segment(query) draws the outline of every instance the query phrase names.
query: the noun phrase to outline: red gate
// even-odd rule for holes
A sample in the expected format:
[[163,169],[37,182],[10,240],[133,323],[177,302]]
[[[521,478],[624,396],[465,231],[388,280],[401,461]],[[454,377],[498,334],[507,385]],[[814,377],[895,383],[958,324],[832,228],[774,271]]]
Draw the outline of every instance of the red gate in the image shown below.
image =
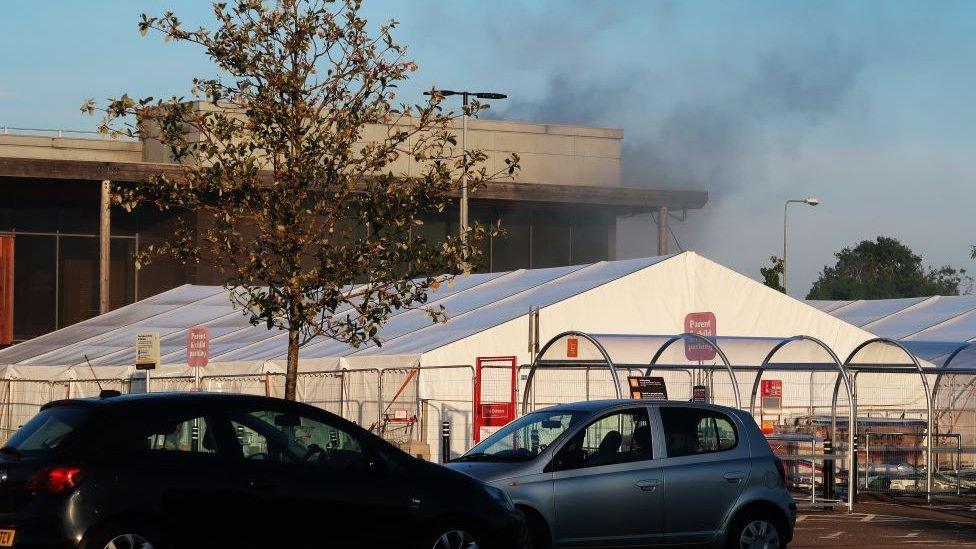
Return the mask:
[[473,425],[473,440],[476,445],[481,440],[486,428],[491,428],[491,432],[515,419],[516,399],[517,356],[506,357],[479,357],[476,361],[473,397],[474,418]]

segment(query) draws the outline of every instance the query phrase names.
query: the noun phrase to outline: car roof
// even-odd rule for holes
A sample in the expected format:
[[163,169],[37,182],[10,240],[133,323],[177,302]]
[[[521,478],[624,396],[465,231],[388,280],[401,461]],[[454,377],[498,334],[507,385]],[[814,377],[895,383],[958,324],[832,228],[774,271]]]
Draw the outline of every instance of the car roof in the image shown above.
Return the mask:
[[591,412],[621,406],[639,404],[637,405],[664,406],[672,406],[695,407],[714,409],[719,408],[733,410],[735,409],[717,405],[697,402],[666,400],[613,399],[603,399],[599,400],[583,401],[560,404],[540,409],[535,411],[568,411]]
[[158,393],[134,393],[103,397],[91,397],[60,400],[48,403],[44,407],[75,405],[105,407],[130,404],[206,404],[223,402],[230,403],[262,402],[282,400],[263,396],[234,393],[187,392],[162,392]]

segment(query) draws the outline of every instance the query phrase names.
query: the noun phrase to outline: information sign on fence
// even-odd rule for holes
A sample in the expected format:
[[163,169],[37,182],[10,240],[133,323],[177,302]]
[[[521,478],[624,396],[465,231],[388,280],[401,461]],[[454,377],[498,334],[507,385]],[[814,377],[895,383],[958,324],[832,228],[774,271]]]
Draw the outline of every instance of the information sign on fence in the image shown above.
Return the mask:
[[665,381],[663,377],[636,376],[628,376],[628,382],[630,390],[631,398],[635,399],[652,400],[668,400],[666,385]]
[[708,387],[704,385],[696,385],[693,387],[692,398],[692,402],[707,403],[709,399]]
[[159,336],[158,332],[143,332],[136,335],[136,368],[140,370],[151,370],[156,368],[160,361],[160,355]]

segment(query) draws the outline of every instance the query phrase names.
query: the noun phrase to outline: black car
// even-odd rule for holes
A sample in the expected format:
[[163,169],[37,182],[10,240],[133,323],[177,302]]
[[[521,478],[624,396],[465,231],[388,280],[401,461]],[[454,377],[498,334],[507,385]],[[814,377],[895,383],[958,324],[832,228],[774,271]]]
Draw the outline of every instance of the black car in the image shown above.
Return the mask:
[[104,549],[210,547],[316,547],[320,548],[413,547],[425,549],[500,548],[522,547],[525,525],[505,493],[470,477],[412,457],[348,421],[310,405],[263,397],[223,394],[177,393],[112,396],[51,402],[17,432],[0,452],[0,547],[73,547]]

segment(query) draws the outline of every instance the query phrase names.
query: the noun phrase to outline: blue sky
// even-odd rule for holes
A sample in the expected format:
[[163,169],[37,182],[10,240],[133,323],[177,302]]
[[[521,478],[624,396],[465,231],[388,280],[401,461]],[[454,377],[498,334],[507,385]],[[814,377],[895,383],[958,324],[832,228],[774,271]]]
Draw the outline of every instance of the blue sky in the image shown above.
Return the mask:
[[[971,192],[976,182],[976,109],[972,108],[976,79],[976,2],[943,0],[939,2],[884,1],[862,2],[583,0],[365,0],[371,21],[396,17],[402,24],[396,36],[409,46],[421,69],[403,91],[410,98],[431,85],[487,89],[511,95],[492,115],[548,122],[586,124],[622,128],[625,132],[624,176],[627,184],[709,189],[711,204],[673,227],[682,245],[756,278],[765,259],[782,249],[782,204],[785,199],[815,194],[823,205],[791,209],[790,293],[802,296],[836,249],[881,234],[898,237],[924,256],[926,263],[972,267],[967,251],[976,234]],[[191,48],[137,35],[137,15],[170,9],[192,23],[207,23],[209,10],[204,0],[51,0],[41,1],[6,0],[0,13],[0,125],[84,128],[94,123],[77,111],[85,97],[107,98],[125,90],[136,95],[185,94],[191,77],[211,71],[209,64]],[[646,217],[624,222],[619,251],[627,256],[652,254],[653,228]]]

